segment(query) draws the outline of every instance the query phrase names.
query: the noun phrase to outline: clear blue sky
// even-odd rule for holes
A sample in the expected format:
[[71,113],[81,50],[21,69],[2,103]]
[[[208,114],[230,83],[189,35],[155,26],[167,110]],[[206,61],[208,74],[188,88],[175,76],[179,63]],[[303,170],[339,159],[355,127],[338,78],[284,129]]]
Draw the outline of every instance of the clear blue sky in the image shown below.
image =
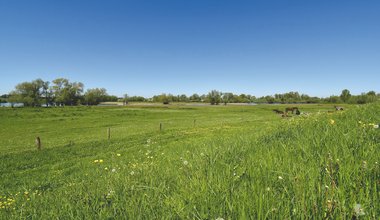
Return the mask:
[[229,92],[250,94],[258,96],[293,91],[319,96],[338,94],[347,87],[353,94],[371,90],[379,92],[380,78],[380,0],[374,0],[246,0],[118,0],[86,1],[74,0],[48,1],[32,0],[0,0],[0,94],[9,93],[17,83],[38,78],[51,81],[59,76],[84,83],[86,88],[103,87],[111,94],[120,96],[124,94],[148,96],[163,93],[183,94],[205,93],[213,89]]

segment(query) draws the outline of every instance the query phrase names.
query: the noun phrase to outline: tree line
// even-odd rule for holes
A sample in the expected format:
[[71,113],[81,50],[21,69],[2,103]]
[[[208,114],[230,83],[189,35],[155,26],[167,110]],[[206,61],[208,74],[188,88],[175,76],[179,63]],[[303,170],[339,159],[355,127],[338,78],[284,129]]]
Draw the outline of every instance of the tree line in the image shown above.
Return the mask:
[[296,92],[292,92],[270,95],[259,97],[247,94],[236,94],[229,92],[222,92],[217,90],[213,90],[206,94],[200,95],[196,93],[190,96],[184,94],[180,95],[174,95],[165,93],[148,98],[140,96],[129,96],[126,94],[122,97],[113,96],[108,94],[105,88],[91,88],[84,91],[84,84],[80,82],[71,82],[67,79],[63,78],[58,78],[51,82],[38,79],[28,82],[23,82],[16,85],[14,90],[8,94],[5,94],[0,97],[0,102],[18,103],[22,103],[26,106],[37,106],[96,105],[102,102],[112,101],[114,102],[118,101],[126,104],[130,102],[159,102],[164,104],[168,104],[172,102],[198,102],[209,103],[213,105],[233,103],[321,103],[339,103],[362,104],[374,102],[380,99],[380,95],[373,91],[366,92],[359,95],[352,95],[348,89],[344,89],[339,96],[335,95],[325,98],[314,97]]
[[67,79],[63,78],[58,78],[51,82],[40,79],[37,79],[30,82],[23,82],[16,85],[14,90],[8,94],[2,96],[5,101],[12,103],[22,103],[26,106],[51,106],[78,105],[82,104],[91,105],[95,105],[105,101],[118,101],[118,98],[107,94],[106,89],[102,88],[97,88],[89,89],[84,93],[84,84],[80,82],[71,82]]

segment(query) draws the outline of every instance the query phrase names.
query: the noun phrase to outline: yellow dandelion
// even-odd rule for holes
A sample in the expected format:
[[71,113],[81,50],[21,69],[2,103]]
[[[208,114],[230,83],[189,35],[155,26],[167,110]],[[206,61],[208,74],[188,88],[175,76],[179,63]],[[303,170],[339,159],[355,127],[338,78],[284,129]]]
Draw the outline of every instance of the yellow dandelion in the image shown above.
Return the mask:
[[103,169],[108,170],[108,168],[106,167]]
[[98,160],[94,160],[94,163],[98,163],[100,161]]
[[116,155],[119,157],[122,155],[119,153]]
[[332,119],[330,119],[330,123],[331,125],[335,124],[335,121]]
[[99,163],[103,163],[103,160],[101,159],[100,158]]

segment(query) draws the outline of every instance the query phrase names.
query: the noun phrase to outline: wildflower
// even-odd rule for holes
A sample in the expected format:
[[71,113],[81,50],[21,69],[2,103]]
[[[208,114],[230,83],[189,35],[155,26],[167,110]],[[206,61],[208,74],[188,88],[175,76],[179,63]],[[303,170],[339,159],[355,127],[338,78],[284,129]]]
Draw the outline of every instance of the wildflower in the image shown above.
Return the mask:
[[131,171],[130,174],[131,175],[133,176],[135,174],[134,171]]
[[359,124],[362,124],[362,121],[358,121]]
[[267,187],[266,190],[268,192],[271,190],[270,187]]
[[122,155],[119,153],[116,155],[119,157]]
[[103,169],[108,170],[108,168],[106,167]]
[[115,191],[111,190],[107,193],[106,197],[107,199],[111,199],[114,193],[114,192]]
[[279,180],[283,180],[283,177],[281,176],[278,177]]
[[330,123],[331,125],[335,124],[335,121],[332,119],[330,119]]
[[324,188],[329,189],[329,186],[327,185],[324,186],[326,187]]
[[378,129],[379,128],[379,124],[375,125],[373,125],[373,127],[374,129]]
[[183,163],[186,167],[189,163],[188,162],[188,161],[185,160]]
[[114,168],[110,171],[112,172],[116,172],[116,169]]
[[100,158],[99,163],[103,163],[103,160],[101,159]]
[[94,160],[94,163],[98,163],[100,161],[98,160]]
[[354,209],[354,211],[356,216],[360,216],[365,215],[364,208],[362,208],[361,204],[355,204]]

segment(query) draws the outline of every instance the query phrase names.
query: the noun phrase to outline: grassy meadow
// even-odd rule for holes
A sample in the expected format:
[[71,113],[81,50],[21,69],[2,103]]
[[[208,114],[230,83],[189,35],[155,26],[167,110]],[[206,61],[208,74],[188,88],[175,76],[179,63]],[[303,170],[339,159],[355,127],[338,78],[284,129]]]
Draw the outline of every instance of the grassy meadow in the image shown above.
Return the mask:
[[[346,105],[344,111],[329,113],[333,109],[332,105],[297,105],[304,114],[286,118],[275,114],[272,109],[284,110],[285,105],[228,106],[187,106],[183,105],[157,106],[33,108],[0,108],[0,219],[225,219],[380,219],[380,129],[374,125],[380,123],[380,103],[360,106]],[[38,135],[42,140],[42,151],[36,151],[35,139]]]

